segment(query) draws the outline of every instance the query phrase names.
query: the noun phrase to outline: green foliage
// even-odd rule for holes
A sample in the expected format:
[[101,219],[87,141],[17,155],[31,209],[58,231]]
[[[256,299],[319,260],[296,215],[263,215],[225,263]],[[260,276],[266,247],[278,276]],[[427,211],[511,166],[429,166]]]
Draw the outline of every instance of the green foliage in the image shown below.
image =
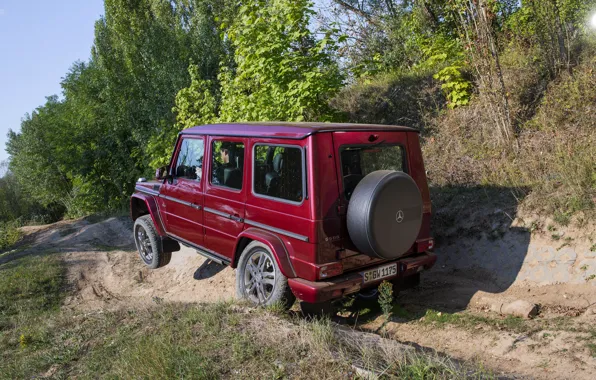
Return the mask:
[[188,69],[190,74],[191,81],[191,85],[180,90],[176,96],[175,101],[175,106],[172,111],[176,114],[177,123],[173,127],[165,126],[160,133],[152,137],[148,144],[147,150],[152,159],[150,166],[156,168],[168,165],[177,134],[184,129],[199,125],[211,124],[217,120],[216,115],[218,105],[216,97],[213,94],[215,86],[212,81],[201,79],[198,66],[194,64],[190,64]]
[[29,224],[44,224],[52,222],[58,219],[62,214],[62,208],[55,204],[51,204],[47,207],[43,206],[28,195],[16,176],[8,170],[3,177],[0,177],[0,223],[9,222],[16,225]]
[[465,79],[461,71],[461,66],[447,66],[436,73],[433,77],[442,82],[441,88],[445,91],[448,101],[448,107],[452,109],[459,106],[464,106],[469,103],[471,95],[472,85],[469,81]]
[[[593,83],[583,69],[594,55],[596,44],[586,29],[587,13],[596,6],[596,0],[557,0],[550,1],[484,0],[481,8],[476,3],[462,0],[390,1],[346,1],[352,8],[334,2],[341,11],[315,13],[311,0],[253,0],[238,3],[230,0],[105,0],[105,15],[97,21],[90,61],[74,63],[62,82],[63,97],[52,96],[23,120],[20,131],[9,134],[10,176],[0,180],[0,221],[19,219],[19,223],[51,221],[62,214],[77,216],[98,212],[124,209],[138,177],[152,177],[155,168],[167,165],[175,138],[185,127],[216,122],[272,120],[297,121],[349,121],[410,125],[424,130],[424,138],[442,132],[451,138],[456,130],[463,134],[450,141],[451,156],[484,161],[469,172],[491,168],[484,174],[468,173],[457,166],[443,164],[435,177],[486,183],[503,182],[542,188],[553,196],[564,215],[591,208],[596,177],[593,168],[593,137],[585,108],[594,93],[576,83]],[[547,154],[532,152],[532,157],[546,157],[540,161],[511,156],[491,140],[519,141],[508,148],[518,147],[526,130],[538,131],[549,142]],[[556,132],[565,124],[568,130],[573,125],[585,125],[574,145]],[[541,105],[548,81],[563,82],[560,97],[551,93]],[[557,173],[552,179],[543,180],[546,168]],[[576,81],[565,79],[575,71],[583,75]],[[505,155],[503,164],[486,163]],[[565,184],[562,190],[554,187],[559,181]],[[478,131],[463,131],[472,124]],[[454,178],[449,171],[463,172]],[[447,108],[457,109],[450,113],[441,112]],[[451,121],[459,127],[446,128]],[[529,143],[524,149],[542,144]],[[551,109],[549,114],[538,109]]]
[[16,222],[12,221],[13,222],[0,222],[0,252],[12,246],[19,241],[21,237],[21,233],[17,227]]
[[65,208],[69,216],[76,216],[101,211],[114,211],[126,207],[136,179],[153,173],[149,163],[163,161],[171,149],[172,129],[176,119],[172,110],[177,92],[189,84],[188,62],[195,62],[196,78],[203,80],[216,80],[220,63],[229,52],[228,43],[221,38],[216,19],[229,17],[235,7],[230,1],[200,0],[155,0],[149,1],[105,0],[105,15],[95,24],[95,38],[90,61],[85,63],[76,62],[62,82],[64,98],[52,97],[23,121],[20,132],[11,132],[9,139],[10,169],[17,178],[25,193],[44,206],[58,204]]
[[378,301],[382,311],[386,318],[390,318],[393,308],[393,284],[387,281],[383,281],[378,287],[379,294]]
[[325,31],[323,39],[317,40],[309,27],[310,19],[313,13],[310,2],[305,0],[296,1],[282,0],[269,1],[255,0],[244,4],[239,8],[238,13],[226,34],[234,50],[234,66],[229,68],[222,61],[218,89],[214,91],[212,82],[199,80],[194,73],[195,68],[191,65],[189,69],[193,78],[191,86],[180,91],[176,99],[177,125],[179,129],[215,121],[227,122],[236,121],[266,121],[270,120],[299,121],[307,120],[328,121],[334,118],[327,100],[338,91],[342,83],[342,77],[333,56],[337,48],[333,35],[336,31]]

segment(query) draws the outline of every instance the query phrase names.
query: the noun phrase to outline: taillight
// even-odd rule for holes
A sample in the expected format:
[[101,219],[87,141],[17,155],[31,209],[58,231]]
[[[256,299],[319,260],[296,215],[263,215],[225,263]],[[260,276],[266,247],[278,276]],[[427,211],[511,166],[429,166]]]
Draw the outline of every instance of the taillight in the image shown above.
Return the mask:
[[332,263],[324,265],[320,267],[318,275],[318,279],[324,279],[332,277],[339,275],[343,273],[343,266],[340,261],[335,263]]
[[430,239],[416,241],[416,250],[419,254],[420,253],[434,249],[434,239]]

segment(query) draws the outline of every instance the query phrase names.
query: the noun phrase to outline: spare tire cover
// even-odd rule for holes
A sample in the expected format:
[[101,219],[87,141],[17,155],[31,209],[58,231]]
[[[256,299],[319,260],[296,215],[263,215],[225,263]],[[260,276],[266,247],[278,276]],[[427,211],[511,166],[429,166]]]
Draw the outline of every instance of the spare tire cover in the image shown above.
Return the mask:
[[422,213],[423,205],[420,191],[414,180],[407,173],[387,170],[379,170],[371,173],[364,177],[356,187],[350,199],[347,212],[347,226],[350,237],[355,246],[363,253],[375,257],[386,259],[394,259],[400,257],[412,247],[419,233],[422,221]]

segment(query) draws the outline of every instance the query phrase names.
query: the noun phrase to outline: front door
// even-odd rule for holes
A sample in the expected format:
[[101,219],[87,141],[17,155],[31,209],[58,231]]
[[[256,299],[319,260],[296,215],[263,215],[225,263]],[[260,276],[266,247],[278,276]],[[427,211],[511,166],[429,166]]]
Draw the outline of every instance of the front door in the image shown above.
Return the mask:
[[160,210],[165,217],[167,233],[197,245],[203,245],[204,236],[203,215],[203,164],[205,141],[202,136],[183,136],[177,146],[173,166],[170,170],[171,178],[164,183],[160,190],[159,204]]
[[218,254],[232,260],[234,255],[234,248],[239,234],[243,231],[245,210],[246,194],[248,184],[245,166],[247,152],[245,148],[247,140],[242,138],[210,137],[209,142],[209,160],[207,168],[208,178],[205,182],[204,209],[205,239],[205,247]]

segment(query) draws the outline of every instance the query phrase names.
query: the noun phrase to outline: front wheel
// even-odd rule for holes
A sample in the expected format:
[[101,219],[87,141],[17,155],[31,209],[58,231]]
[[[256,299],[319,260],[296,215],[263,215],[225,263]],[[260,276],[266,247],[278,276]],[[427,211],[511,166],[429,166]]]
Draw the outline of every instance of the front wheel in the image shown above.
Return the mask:
[[273,255],[267,246],[257,241],[252,241],[244,250],[242,254],[237,268],[236,279],[236,289],[237,297],[241,299],[245,299],[257,305],[269,306],[277,303],[281,304],[283,308],[289,309],[295,301],[295,297],[288,285],[287,279],[281,272]]
[[138,252],[145,265],[152,269],[156,269],[167,265],[171,259],[171,252],[164,252],[161,241],[155,228],[150,215],[145,215],[136,219],[133,230],[135,242]]

